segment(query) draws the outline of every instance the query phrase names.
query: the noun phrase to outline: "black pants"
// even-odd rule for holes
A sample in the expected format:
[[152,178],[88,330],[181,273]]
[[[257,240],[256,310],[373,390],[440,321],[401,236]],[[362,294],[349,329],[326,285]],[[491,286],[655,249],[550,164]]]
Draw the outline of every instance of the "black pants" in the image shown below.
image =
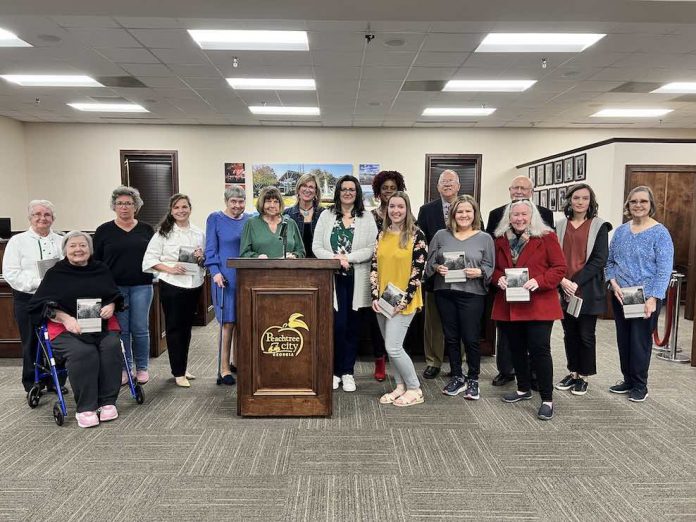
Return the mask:
[[507,375],[512,375],[515,373],[508,339],[505,332],[505,329],[501,327],[501,322],[496,323],[497,329],[496,360],[497,369],[500,374]]
[[14,314],[20,335],[23,359],[22,370],[22,381],[25,391],[29,391],[33,385],[34,381],[34,365],[37,353],[37,336],[28,312],[28,304],[33,295],[31,294],[17,291],[13,289]]
[[172,374],[176,377],[184,376],[187,368],[187,363],[193,323],[201,287],[193,288],[182,288],[160,281],[159,285],[160,291],[160,297],[165,317],[165,325],[168,355]]
[[375,359],[386,356],[384,341],[377,319],[377,313],[370,309],[367,313],[370,330],[370,334],[373,352]]
[[359,314],[352,307],[354,284],[354,274],[344,275],[338,273],[335,277],[335,289],[337,298],[338,310],[334,312],[334,365],[333,374],[340,377],[345,374],[353,374],[357,356],[360,326]]
[[578,318],[564,312],[564,318],[562,322],[564,333],[564,343],[567,360],[567,367],[570,372],[576,372],[580,375],[587,376],[596,374],[596,337],[595,332],[596,328],[597,316],[581,314]]
[[481,322],[485,306],[485,295],[480,295],[454,290],[436,290],[435,295],[436,301],[442,324],[445,342],[445,348],[450,361],[451,372],[453,377],[462,377],[461,348],[462,342],[465,350],[468,369],[467,377],[474,380],[478,380],[480,371],[480,351],[479,347]]
[[102,334],[83,334],[78,336],[65,331],[52,341],[52,346],[57,360],[65,363],[70,383],[77,405],[76,412],[96,411],[100,407],[106,405],[115,405],[120,388],[122,361],[120,337],[118,332],[110,332]]
[[519,391],[526,392],[531,389],[530,374],[530,361],[531,368],[536,374],[542,401],[551,401],[553,386],[553,367],[551,353],[550,338],[553,325],[553,321],[499,321],[498,325],[508,338]]
[[640,318],[630,319],[624,318],[622,305],[614,298],[612,298],[616,329],[616,333],[621,369],[625,383],[641,390],[647,390],[648,372],[651,358],[652,342],[652,333],[657,323],[661,306],[661,301],[657,302],[656,310],[649,319]]

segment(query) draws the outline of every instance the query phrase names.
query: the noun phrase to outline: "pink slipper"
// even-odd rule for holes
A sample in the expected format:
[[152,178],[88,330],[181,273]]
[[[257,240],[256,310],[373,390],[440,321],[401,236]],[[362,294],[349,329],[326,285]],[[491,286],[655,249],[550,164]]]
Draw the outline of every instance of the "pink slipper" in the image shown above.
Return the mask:
[[96,412],[92,411],[87,411],[85,412],[80,412],[75,414],[76,419],[80,428],[87,428],[94,427],[99,425],[99,418]]
[[113,420],[118,418],[118,411],[114,405],[105,405],[100,408],[99,413],[99,419],[101,422],[105,422]]

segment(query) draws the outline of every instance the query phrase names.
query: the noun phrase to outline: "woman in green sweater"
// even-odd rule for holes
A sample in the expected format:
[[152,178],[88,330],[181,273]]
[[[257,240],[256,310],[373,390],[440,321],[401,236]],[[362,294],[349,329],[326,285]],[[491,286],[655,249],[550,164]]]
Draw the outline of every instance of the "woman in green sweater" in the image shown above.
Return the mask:
[[305,252],[303,242],[296,223],[291,219],[284,219],[282,213],[284,206],[282,195],[276,187],[270,186],[262,189],[256,205],[259,215],[251,218],[245,223],[242,235],[240,249],[240,257],[270,258],[283,258],[283,233],[287,238],[285,253],[285,258],[305,258]]

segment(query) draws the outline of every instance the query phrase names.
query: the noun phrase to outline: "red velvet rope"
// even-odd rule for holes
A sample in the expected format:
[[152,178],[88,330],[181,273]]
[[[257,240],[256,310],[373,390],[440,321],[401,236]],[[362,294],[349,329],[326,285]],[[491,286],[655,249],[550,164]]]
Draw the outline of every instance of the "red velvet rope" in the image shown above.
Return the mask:
[[666,324],[666,330],[662,340],[659,336],[657,323],[653,332],[653,338],[654,344],[660,347],[666,346],[669,340],[674,320],[674,313],[676,309],[676,302],[675,304],[677,289],[676,285],[674,285],[669,288],[667,301]]

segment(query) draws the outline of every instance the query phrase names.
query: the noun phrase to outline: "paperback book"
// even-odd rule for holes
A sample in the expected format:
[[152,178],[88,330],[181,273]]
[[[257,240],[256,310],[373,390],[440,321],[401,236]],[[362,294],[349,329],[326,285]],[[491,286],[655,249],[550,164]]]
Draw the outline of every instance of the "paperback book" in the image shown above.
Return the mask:
[[645,302],[644,289],[641,285],[634,287],[626,287],[621,289],[623,296],[623,311],[625,319],[642,318],[645,314]]
[[448,269],[448,271],[444,278],[445,283],[466,282],[466,276],[465,270],[466,266],[466,257],[465,252],[443,252],[444,261],[443,263]]
[[529,272],[528,268],[509,268],[505,270],[505,275],[507,280],[506,301],[511,302],[521,302],[530,301],[530,291],[522,287],[529,279]]
[[37,269],[40,279],[43,279],[45,276],[47,271],[55,265],[59,260],[59,258],[53,258],[47,259],[37,260]]
[[82,333],[94,333],[102,331],[102,320],[100,316],[100,312],[102,307],[102,303],[101,299],[91,298],[77,298],[77,321]]
[[574,316],[572,317],[578,318],[580,314],[583,302],[583,299],[574,295],[569,298],[567,308],[566,310],[568,314]]
[[178,263],[179,265],[185,268],[187,275],[194,275],[198,273],[199,267],[194,252],[196,249],[196,247],[186,246],[182,246],[179,248]]
[[382,314],[389,318],[394,317],[394,311],[406,294],[405,292],[391,283],[388,283],[378,302]]

